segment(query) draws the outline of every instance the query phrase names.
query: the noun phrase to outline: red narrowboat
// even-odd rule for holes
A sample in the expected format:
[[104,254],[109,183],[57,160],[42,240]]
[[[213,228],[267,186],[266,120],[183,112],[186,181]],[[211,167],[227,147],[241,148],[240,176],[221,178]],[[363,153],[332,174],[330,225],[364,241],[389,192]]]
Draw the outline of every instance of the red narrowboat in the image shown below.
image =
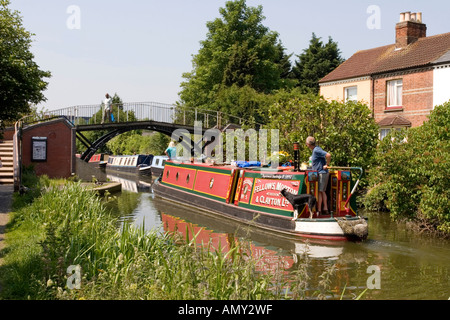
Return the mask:
[[[244,168],[227,165],[213,165],[202,163],[187,163],[172,161],[166,161],[162,175],[153,183],[153,193],[158,197],[200,210],[211,215],[219,215],[226,218],[248,224],[264,230],[276,233],[281,236],[292,238],[307,238],[313,240],[331,240],[340,241],[365,239],[368,233],[367,219],[357,215],[355,196],[353,196],[363,172],[361,168],[333,168],[330,172],[330,178],[327,191],[330,214],[310,217],[310,209],[307,204],[294,207],[281,193],[282,189],[294,195],[308,194],[318,197],[318,172],[309,170],[280,169],[262,168]],[[356,170],[360,170],[360,175],[356,182],[352,181],[352,172]]]

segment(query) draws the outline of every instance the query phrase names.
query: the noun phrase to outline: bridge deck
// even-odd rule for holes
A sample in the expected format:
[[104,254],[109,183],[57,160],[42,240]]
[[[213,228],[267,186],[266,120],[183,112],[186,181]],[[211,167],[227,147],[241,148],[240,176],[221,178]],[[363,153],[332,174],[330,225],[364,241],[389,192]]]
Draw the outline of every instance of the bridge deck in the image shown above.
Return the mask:
[[[162,128],[166,129],[171,132],[177,129],[184,129],[191,133],[194,133],[195,127],[193,126],[171,123],[147,120],[148,121],[124,122],[113,122],[101,124],[97,124],[77,125],[75,127],[77,132],[90,131],[107,130],[126,129],[127,131],[132,130],[137,130],[144,129],[158,131],[160,130],[155,130],[156,128],[160,129]],[[208,128],[202,128],[202,135]]]

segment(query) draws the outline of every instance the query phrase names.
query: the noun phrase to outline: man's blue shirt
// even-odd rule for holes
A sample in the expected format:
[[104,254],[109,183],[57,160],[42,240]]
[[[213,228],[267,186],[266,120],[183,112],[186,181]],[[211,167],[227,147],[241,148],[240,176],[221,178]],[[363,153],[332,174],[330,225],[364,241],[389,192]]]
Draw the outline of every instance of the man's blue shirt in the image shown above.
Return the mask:
[[324,170],[323,167],[326,163],[326,154],[328,153],[321,148],[317,146],[313,149],[312,156],[312,169],[318,171],[318,173],[328,173],[328,170]]

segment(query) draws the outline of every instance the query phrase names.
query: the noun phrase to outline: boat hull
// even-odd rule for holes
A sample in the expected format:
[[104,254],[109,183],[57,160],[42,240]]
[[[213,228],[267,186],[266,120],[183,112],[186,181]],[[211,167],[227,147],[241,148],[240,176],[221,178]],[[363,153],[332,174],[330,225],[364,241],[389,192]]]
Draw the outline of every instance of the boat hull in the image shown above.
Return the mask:
[[170,159],[166,156],[154,156],[151,165],[151,175],[153,176],[157,176],[157,177],[161,176],[164,170],[165,162]]
[[151,175],[153,176],[157,176],[157,177],[161,176],[164,170],[164,168],[154,167],[152,167],[151,170]]
[[107,166],[106,169],[108,171],[115,171],[115,172],[131,174],[135,175],[144,174],[148,174],[149,171],[145,170],[146,171],[139,170],[139,168],[135,167],[127,167],[111,166]]
[[[353,210],[342,210],[334,216],[325,216],[309,219],[310,214],[307,206],[299,207],[298,215],[295,219],[292,205],[280,194],[280,190],[288,188],[291,193],[299,194],[306,193],[310,194],[317,191],[314,174],[293,172],[289,173],[281,172],[271,173],[220,167],[209,167],[202,165],[190,165],[167,162],[163,172],[153,185],[153,191],[156,197],[175,202],[201,211],[206,214],[219,216],[265,230],[289,238],[306,238],[320,241],[327,240],[338,241],[355,240],[352,234],[346,233],[341,226],[344,220],[355,224],[362,219],[356,216]],[[335,195],[339,198],[339,194]]]
[[343,241],[352,240],[351,237],[346,236],[340,227],[337,221],[332,219],[298,219],[294,222],[292,218],[263,213],[259,211],[242,208],[220,202],[209,198],[191,194],[187,192],[171,187],[162,185],[158,179],[152,186],[155,196],[166,200],[173,201],[196,210],[201,210],[204,214],[213,215],[217,215],[274,233],[287,238],[305,238],[313,240]]

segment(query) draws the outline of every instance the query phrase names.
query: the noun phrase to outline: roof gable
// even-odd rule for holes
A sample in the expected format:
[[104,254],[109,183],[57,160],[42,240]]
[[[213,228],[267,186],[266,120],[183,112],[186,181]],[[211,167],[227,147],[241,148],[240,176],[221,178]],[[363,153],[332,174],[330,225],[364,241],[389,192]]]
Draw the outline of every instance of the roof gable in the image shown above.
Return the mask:
[[397,50],[395,44],[357,52],[333,71],[320,80],[321,83],[365,76],[383,73],[418,67],[429,66],[436,63],[442,63],[450,61],[450,33],[447,33],[434,36],[421,38],[404,48]]
[[450,48],[449,51],[448,51],[436,60],[432,62],[434,63],[437,64],[443,63],[446,63],[450,61]]
[[411,122],[405,118],[399,115],[393,115],[383,118],[380,122],[379,120],[378,124],[380,127],[385,126],[406,126],[410,127],[411,126]]

